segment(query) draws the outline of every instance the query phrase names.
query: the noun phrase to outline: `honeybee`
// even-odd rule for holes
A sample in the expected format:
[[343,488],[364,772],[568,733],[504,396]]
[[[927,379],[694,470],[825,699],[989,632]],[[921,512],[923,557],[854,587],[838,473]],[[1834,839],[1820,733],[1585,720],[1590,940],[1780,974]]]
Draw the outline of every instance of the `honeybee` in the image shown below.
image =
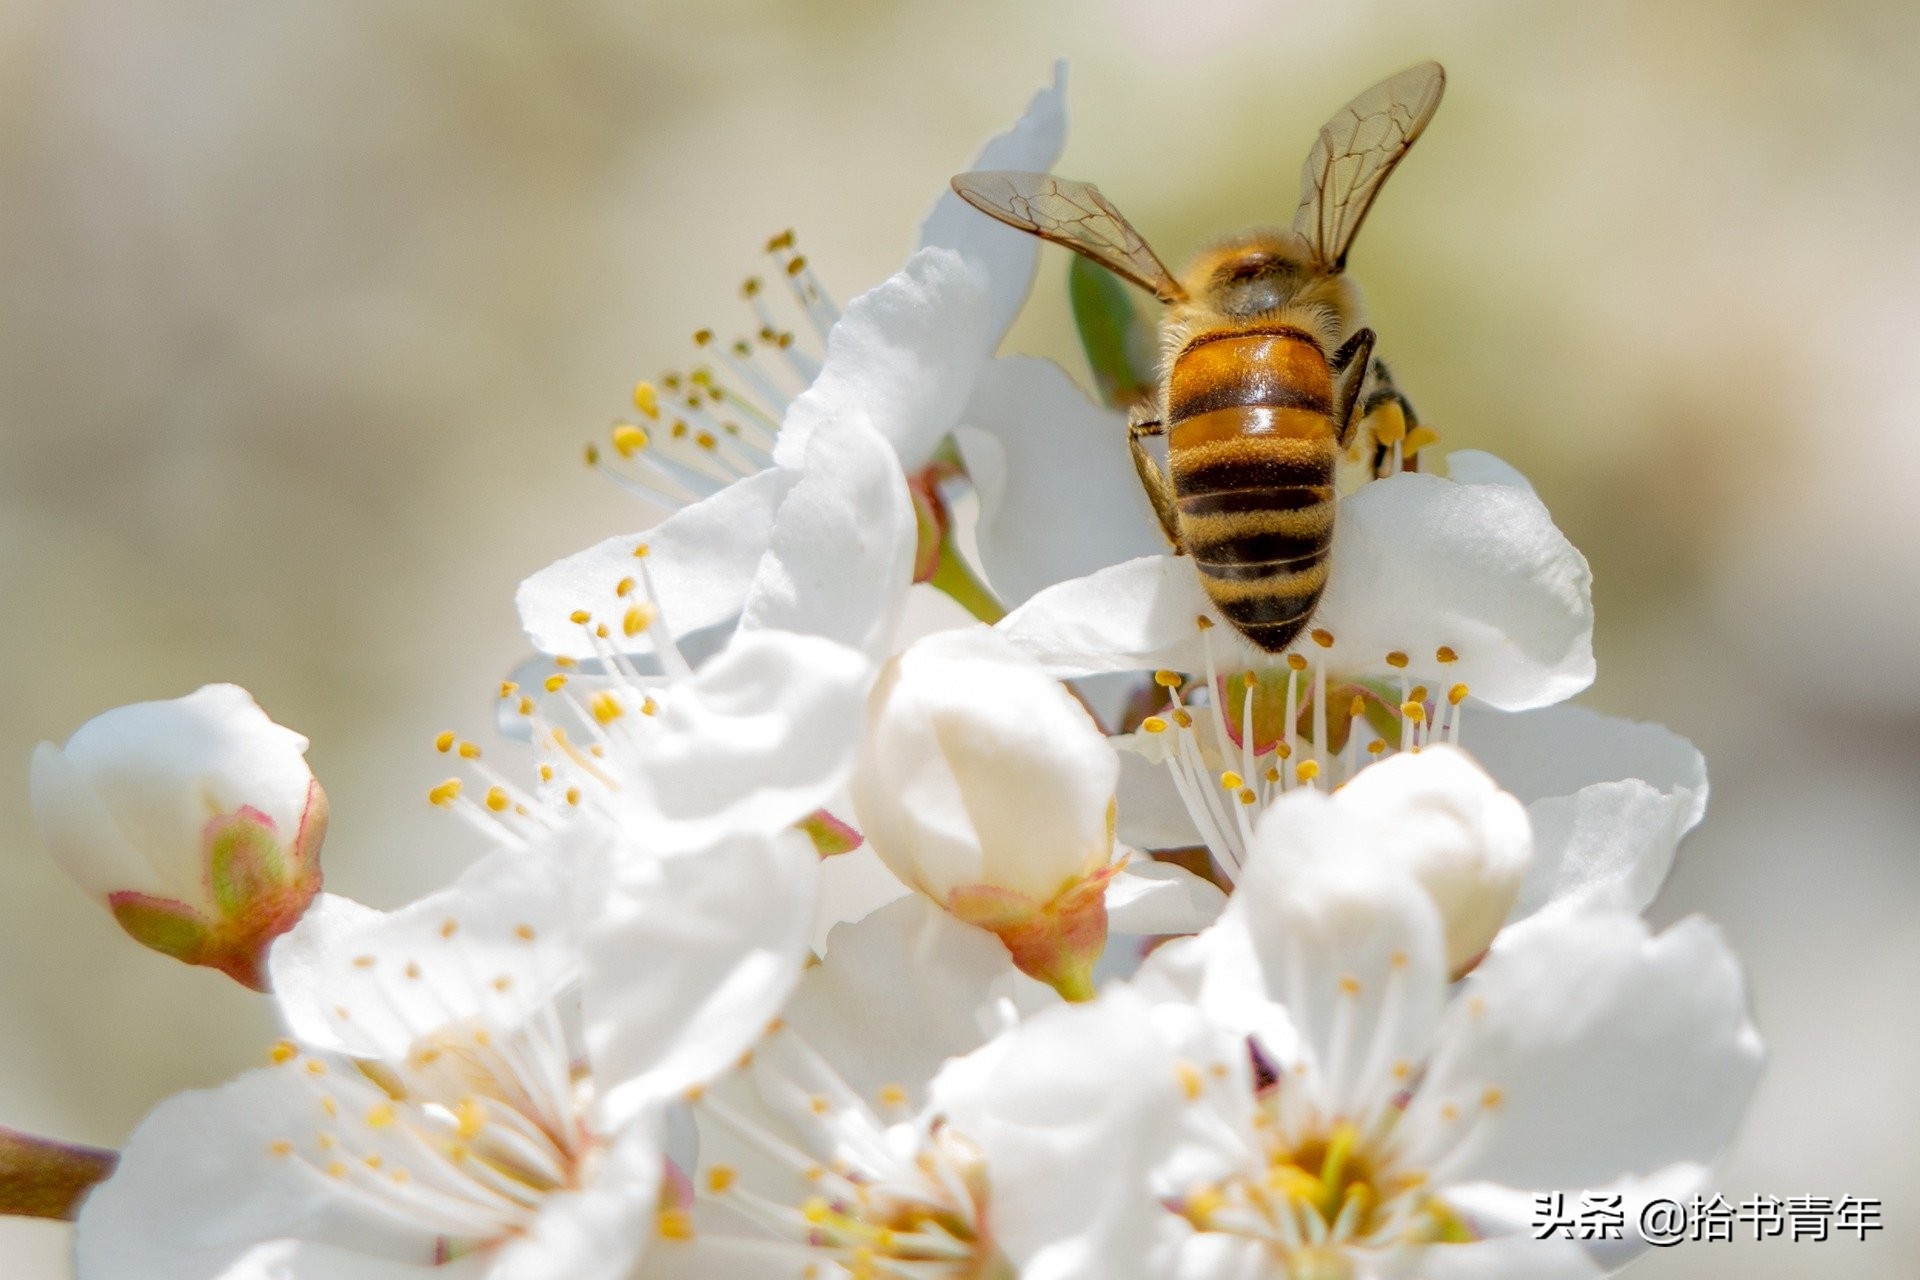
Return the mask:
[[[985,170],[956,176],[952,188],[971,205],[1009,225],[1066,246],[1153,293],[1163,304],[1160,382],[1152,401],[1132,413],[1128,441],[1135,467],[1165,534],[1179,553],[1192,556],[1212,604],[1252,643],[1270,654],[1284,651],[1308,623],[1326,583],[1335,512],[1334,473],[1337,454],[1353,441],[1360,404],[1404,413],[1410,409],[1381,369],[1368,384],[1376,334],[1362,324],[1361,294],[1343,272],[1349,248],[1383,183],[1427,126],[1441,100],[1446,76],[1438,62],[1424,62],[1366,89],[1323,126],[1303,168],[1300,201],[1289,230],[1246,231],[1201,252],[1179,282],[1114,206],[1094,186],[1041,173]],[[1168,467],[1162,468],[1142,441],[1165,435]]]

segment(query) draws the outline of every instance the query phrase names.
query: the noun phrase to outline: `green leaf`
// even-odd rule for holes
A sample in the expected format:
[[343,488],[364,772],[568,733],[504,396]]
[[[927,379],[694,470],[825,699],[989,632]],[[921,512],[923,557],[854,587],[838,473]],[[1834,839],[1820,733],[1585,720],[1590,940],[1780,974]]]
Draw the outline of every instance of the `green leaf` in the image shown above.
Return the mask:
[[1141,316],[1126,285],[1106,269],[1076,253],[1069,268],[1068,289],[1077,329],[1102,401],[1113,407],[1126,408],[1151,398],[1157,386],[1156,365],[1157,337],[1154,326]]

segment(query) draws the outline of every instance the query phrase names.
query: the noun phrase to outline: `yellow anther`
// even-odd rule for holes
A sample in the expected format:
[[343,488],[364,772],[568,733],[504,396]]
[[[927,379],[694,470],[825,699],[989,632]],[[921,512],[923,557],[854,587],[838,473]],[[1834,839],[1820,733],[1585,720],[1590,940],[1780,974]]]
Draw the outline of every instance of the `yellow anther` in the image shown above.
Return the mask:
[[826,1115],[831,1109],[830,1099],[823,1095],[813,1095],[809,1100],[809,1107],[814,1115]]
[[1495,1109],[1501,1105],[1504,1099],[1504,1091],[1497,1087],[1489,1087],[1484,1091],[1481,1099],[1483,1108],[1490,1110]]
[[410,962],[405,966],[404,973],[409,980],[418,980],[422,975],[422,971],[419,965],[415,962]]
[[644,698],[641,708],[642,715],[652,716],[657,714],[658,710],[658,704],[649,696]]
[[376,964],[376,957],[370,954],[364,954],[354,957],[352,963],[354,967],[363,970],[370,969]]
[[270,1060],[275,1065],[282,1065],[298,1056],[298,1048],[290,1041],[283,1039],[274,1044],[270,1051]]
[[514,934],[520,941],[532,943],[537,935],[535,929],[531,925],[523,923],[515,927]]
[[1266,781],[1270,783],[1278,783],[1281,779],[1281,774],[1278,768],[1270,765],[1263,775]]
[[583,625],[591,621],[591,613],[586,610],[576,610],[571,612],[569,616],[571,622],[577,625]]
[[294,1149],[293,1143],[283,1139],[270,1144],[269,1149],[272,1154],[283,1157],[291,1154]]
[[1351,997],[1358,997],[1362,991],[1362,984],[1356,976],[1346,975],[1339,978],[1339,986],[1342,994]]
[[1408,456],[1415,455],[1421,450],[1438,442],[1440,438],[1439,433],[1428,427],[1420,426],[1409,432],[1403,446],[1403,452]]
[[335,1161],[327,1165],[326,1173],[329,1178],[340,1179],[345,1177],[348,1171],[347,1167],[343,1162]]
[[1369,742],[1366,749],[1370,755],[1380,755],[1386,750],[1387,744],[1383,739],[1376,738]]
[[647,447],[650,442],[647,432],[632,423],[617,423],[612,430],[611,440],[615,448],[623,457],[630,458]]
[[451,731],[444,731],[435,737],[435,747],[437,751],[444,754],[451,750],[456,740],[456,735]]
[[1192,1063],[1181,1062],[1176,1065],[1176,1073],[1184,1094],[1189,1101],[1195,1101],[1201,1097],[1204,1087],[1204,1079],[1201,1073]]
[[717,1164],[710,1167],[706,1174],[709,1191],[714,1194],[723,1194],[733,1186],[737,1178],[737,1173],[731,1165]]
[[1402,704],[1401,709],[1402,714],[1410,721],[1416,724],[1422,723],[1425,718],[1425,709],[1423,703],[1410,700]]
[[1175,708],[1172,714],[1173,721],[1181,728],[1191,728],[1193,721],[1192,715],[1183,708]]
[[691,337],[695,345],[704,347],[711,344],[714,338],[714,332],[708,328],[697,329]]
[[795,241],[795,232],[791,229],[787,229],[770,238],[766,245],[766,252],[772,253],[791,248]]
[[678,1241],[689,1241],[695,1238],[694,1224],[691,1215],[685,1210],[677,1208],[663,1208],[656,1212],[656,1231],[661,1238]]
[[1487,1010],[1484,998],[1479,996],[1468,997],[1467,1007],[1470,1014],[1475,1017],[1483,1016]]
[[510,681],[502,681],[499,691],[500,698],[504,700],[511,697],[518,692],[519,688],[518,683]]
[[569,656],[562,655],[554,657],[553,661],[556,667],[563,669],[572,669],[578,666],[578,660]]
[[456,935],[459,929],[459,923],[456,919],[448,918],[442,924],[439,931],[442,938],[449,940]]
[[1311,782],[1319,776],[1320,767],[1317,761],[1309,759],[1298,762],[1295,767],[1296,780],[1301,783]]
[[500,975],[495,978],[491,985],[496,991],[504,994],[514,986],[514,979],[509,975]]
[[1257,794],[1251,787],[1243,787],[1238,793],[1237,797],[1240,803],[1250,806],[1257,802]]
[[1449,646],[1442,645],[1436,649],[1435,656],[1437,662],[1444,664],[1449,664],[1458,660],[1458,653]]
[[378,1171],[384,1164],[384,1158],[378,1153],[372,1153],[364,1157],[363,1162],[369,1169]]
[[1355,694],[1350,700],[1349,717],[1356,719],[1362,717],[1365,712],[1365,700],[1363,696]]
[[594,695],[589,706],[597,723],[607,725],[625,714],[625,708],[614,692],[604,690]]
[[440,807],[449,807],[459,796],[462,789],[462,781],[457,778],[449,778],[428,791],[429,802]]
[[1458,1107],[1452,1103],[1446,1103],[1441,1108],[1441,1116],[1443,1120],[1452,1121],[1458,1118],[1459,1112]]
[[1278,760],[1284,760],[1289,759],[1293,752],[1291,746],[1284,742],[1277,743],[1275,749]]
[[594,634],[597,638],[604,639],[609,638],[610,634],[609,629],[605,623],[595,625]]
[[627,577],[620,580],[616,587],[616,597],[625,598],[633,591],[636,585],[635,579]]
[[580,803],[582,793],[577,786],[568,788],[565,794],[565,801],[570,806],[576,806]]
[[1239,773],[1230,770],[1222,773],[1220,782],[1224,790],[1236,791],[1245,785],[1245,781]]
[[383,1102],[372,1107],[368,1112],[365,1118],[365,1122],[370,1128],[379,1129],[387,1127],[393,1123],[395,1116],[394,1107],[389,1103]]
[[[317,1059],[308,1059],[305,1063],[305,1067],[309,1074],[317,1076],[326,1074],[327,1069],[325,1063]],[[328,1103],[332,1099],[326,1099]]]
[[1215,625],[1211,618],[1205,615],[1197,615],[1196,622],[1197,629],[1204,631],[1212,629]]
[[1388,665],[1397,669],[1403,669],[1408,666],[1410,660],[1407,654],[1401,651],[1396,650],[1390,652],[1385,656],[1385,660]]
[[717,444],[717,439],[711,432],[703,430],[695,434],[695,441],[698,446],[707,450],[713,450]]
[[590,443],[584,446],[583,453],[585,464],[590,467],[598,467],[600,460],[599,448],[594,444]]
[[491,811],[497,813],[502,812],[510,806],[510,799],[504,789],[498,786],[494,786],[489,788],[485,796],[486,807]]
[[1287,663],[1290,669],[1296,672],[1304,672],[1309,666],[1308,660],[1301,654],[1296,652],[1287,654]]
[[881,1087],[878,1092],[878,1098],[883,1107],[896,1109],[905,1107],[909,1101],[907,1092],[903,1087],[895,1084],[890,1084]]
[[623,620],[623,633],[630,638],[642,633],[650,627],[655,617],[655,612],[651,605],[635,605],[629,607]]
[[806,269],[806,260],[804,256],[796,254],[787,264],[786,271],[789,276],[796,277]]
[[657,388],[651,382],[643,380],[636,383],[632,397],[635,408],[650,419],[657,419],[659,413]]
[[1398,970],[1405,970],[1411,962],[1407,952],[1397,950],[1391,954],[1389,961],[1391,968]]
[[1404,1060],[1398,1060],[1392,1065],[1391,1072],[1396,1080],[1405,1081],[1411,1078],[1413,1069],[1411,1063]]
[[1166,720],[1158,716],[1150,716],[1142,721],[1141,728],[1144,732],[1151,734],[1164,733],[1168,726]]
[[1469,694],[1469,686],[1464,683],[1457,683],[1448,690],[1448,700],[1451,705],[1459,705]]
[[1161,687],[1172,689],[1177,688],[1184,682],[1182,677],[1178,673],[1163,669],[1155,672],[1154,677],[1155,683]]
[[1323,648],[1331,648],[1335,642],[1335,638],[1331,632],[1324,628],[1314,628],[1310,633],[1311,640]]
[[676,420],[672,425],[670,433],[673,438],[682,439],[686,437],[689,431],[688,424],[683,420]]
[[472,760],[480,758],[482,753],[480,748],[474,743],[470,741],[463,741],[459,744],[457,753],[461,759]]
[[527,696],[522,696],[517,705],[517,713],[525,718],[533,715],[535,710],[535,704],[532,698]]
[[487,1119],[485,1106],[476,1098],[469,1096],[459,1101],[454,1110],[458,1135],[464,1139],[473,1139],[484,1129]]
[[762,287],[762,281],[757,277],[748,277],[742,282],[741,290],[743,298],[750,299],[758,295]]
[[811,1197],[802,1203],[800,1210],[804,1218],[811,1223],[818,1224],[827,1220],[831,1213],[831,1206],[826,1200],[816,1197]]
[[632,555],[634,558],[643,559],[649,555],[650,549],[648,543],[639,543],[633,548]]
[[568,679],[566,675],[561,673],[556,673],[547,677],[544,682],[544,687],[548,693],[556,693],[566,686]]

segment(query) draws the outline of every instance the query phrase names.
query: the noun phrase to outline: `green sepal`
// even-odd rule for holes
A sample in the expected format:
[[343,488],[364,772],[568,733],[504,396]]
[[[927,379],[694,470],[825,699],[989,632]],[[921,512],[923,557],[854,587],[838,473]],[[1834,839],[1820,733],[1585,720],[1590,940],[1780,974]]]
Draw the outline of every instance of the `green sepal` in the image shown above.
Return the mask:
[[113,1151],[55,1141],[0,1127],[0,1214],[73,1221],[86,1192],[113,1172],[119,1156]]
[[1076,327],[1100,397],[1110,407],[1128,408],[1151,399],[1157,385],[1157,336],[1153,325],[1141,316],[1126,285],[1108,270],[1076,254],[1069,267],[1068,290]]
[[115,919],[129,936],[146,947],[188,964],[201,964],[213,946],[214,932],[211,923],[186,904],[133,891],[122,891],[109,895],[109,905]]
[[865,842],[862,834],[849,824],[839,819],[823,808],[795,823],[795,827],[810,839],[821,859],[856,851]]
[[224,918],[235,919],[259,912],[261,905],[282,895],[289,881],[286,859],[272,821],[258,811],[244,807],[232,814],[211,818],[203,835],[208,883],[215,904]]

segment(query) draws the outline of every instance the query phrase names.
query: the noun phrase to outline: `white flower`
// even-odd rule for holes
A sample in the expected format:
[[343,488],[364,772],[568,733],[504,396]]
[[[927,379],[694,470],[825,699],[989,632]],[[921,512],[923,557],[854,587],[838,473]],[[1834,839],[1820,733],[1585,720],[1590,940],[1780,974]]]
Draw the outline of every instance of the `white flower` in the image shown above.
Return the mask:
[[36,828],[57,862],[140,942],[189,963],[209,965],[257,988],[267,948],[274,938],[295,924],[321,885],[319,854],[327,823],[326,797],[303,759],[308,739],[271,721],[243,688],[211,684],[183,698],[124,706],[95,717],[74,733],[64,748],[42,742],[31,759],[31,794]]
[[[878,855],[901,880],[961,918],[999,933],[1024,971],[1082,997],[1090,993],[1091,968],[1107,941],[1107,885],[1123,872],[1113,834],[1117,757],[1083,706],[1055,681],[986,628],[926,636],[888,664],[872,694],[869,727],[851,787],[858,824]],[[1168,878],[1155,883],[1169,891],[1185,874],[1165,866]]]
[[[650,468],[648,486],[680,508],[646,535],[655,552],[658,599],[684,632],[729,620],[746,605],[763,625],[842,638],[881,657],[908,584],[932,579],[980,609],[997,609],[953,544],[950,483],[964,479],[949,437],[999,474],[1026,467],[1021,455],[1050,432],[1119,429],[1085,402],[1063,373],[1042,361],[991,359],[1032,284],[1038,242],[981,217],[944,191],[922,228],[921,246],[902,271],[837,313],[785,236],[772,246],[827,351],[819,363],[799,352],[792,333],[773,322],[757,281],[746,290],[760,320],[759,342],[702,343],[724,368],[674,380],[667,399],[650,383],[639,394],[644,421],[616,430],[614,450]],[[563,560],[523,583],[519,601],[524,626],[542,652],[590,657],[568,619],[578,609],[605,612],[635,538],[617,538]],[[1037,96],[1020,122],[984,147],[975,164],[1032,169],[1050,168],[1064,138],[1063,72]],[[1092,539],[1020,539],[1017,545],[1041,558]],[[1083,556],[1046,572],[1046,582],[1103,563]],[[783,600],[820,576],[837,589],[823,596]],[[691,456],[662,470],[653,455],[668,444]],[[815,443],[820,426],[856,439]],[[1142,546],[1143,515],[1123,546]],[[615,643],[642,652],[646,638],[638,635]],[[1006,444],[984,444],[980,431],[998,432]],[[1058,444],[1047,439],[1039,452],[1057,457]],[[872,431],[842,425],[855,417]]]
[[612,832],[584,821],[532,852],[502,851],[479,863],[452,887],[389,915],[328,897],[272,953],[273,986],[292,1038],[274,1050],[275,1066],[161,1104],[131,1138],[116,1174],[89,1197],[79,1218],[78,1269],[84,1280],[236,1280],[257,1275],[302,1280],[420,1275],[448,1263],[455,1274],[499,1280],[621,1280],[672,1221],[657,1214],[665,1157],[662,1103],[734,1062],[758,1037],[800,973],[805,930],[769,928],[772,919],[807,918],[816,860],[801,838],[739,837],[697,856],[658,861],[614,855]]
[[[1653,1185],[1665,1194],[1695,1185],[1730,1135],[1757,1074],[1761,1054],[1733,959],[1712,927],[1690,920],[1657,937],[1626,913],[1591,911],[1501,945],[1450,999],[1442,926],[1432,898],[1400,860],[1376,855],[1371,826],[1326,796],[1302,792],[1275,807],[1236,894],[1216,926],[1149,956],[1134,987],[1158,1006],[1135,1025],[1162,1045],[1161,1072],[1180,1083],[1187,1109],[1178,1137],[1159,1148],[1142,1174],[1171,1209],[1175,1227],[1160,1251],[1110,1275],[1253,1279],[1323,1275],[1597,1276],[1603,1271],[1570,1240],[1533,1241],[1529,1223],[1534,1194],[1613,1190],[1632,1200]],[[1069,1085],[1084,1065],[1066,1044],[1048,1075]],[[1264,832],[1284,826],[1290,848],[1268,847]],[[1111,1044],[1086,1044],[1089,1059],[1114,1053]]]
[[1057,1042],[1145,1008],[1143,1002],[1103,1001],[1065,1013],[1051,991],[1016,974],[997,944],[914,896],[834,932],[826,961],[805,976],[780,1029],[755,1054],[752,1070],[698,1096],[703,1158],[690,1240],[678,1247],[688,1274],[804,1274],[975,1280],[1100,1274],[1100,1258],[1078,1258],[1077,1244],[1104,1238],[1103,1225],[1117,1213],[1152,1226],[1142,1191],[1109,1181],[1105,1171],[1133,1167],[1106,1157],[1178,1115],[1158,1077],[1124,1054],[1101,1063],[1070,1111],[1056,1106],[1045,1065],[1057,1055]]

